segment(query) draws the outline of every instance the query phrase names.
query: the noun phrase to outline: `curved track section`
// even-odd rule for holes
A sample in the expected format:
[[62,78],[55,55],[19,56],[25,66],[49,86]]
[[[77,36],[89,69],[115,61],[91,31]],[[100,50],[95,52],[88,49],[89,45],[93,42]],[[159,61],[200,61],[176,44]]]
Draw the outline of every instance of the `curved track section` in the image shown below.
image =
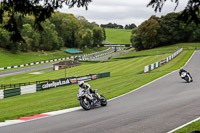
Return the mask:
[[200,51],[197,51],[193,57],[190,61],[184,68],[190,72],[193,77],[194,81],[193,83],[187,83],[180,78],[177,71],[174,72],[152,83],[124,96],[115,99],[108,102],[108,106],[90,110],[91,111],[85,111],[82,109],[68,113],[63,114],[51,117],[30,121],[25,123],[17,124],[0,128],[0,132],[5,133],[13,132],[18,133],[86,133],[162,133],[167,132],[196,118],[200,116],[200,75],[199,77],[200,69],[199,70],[200,62]]

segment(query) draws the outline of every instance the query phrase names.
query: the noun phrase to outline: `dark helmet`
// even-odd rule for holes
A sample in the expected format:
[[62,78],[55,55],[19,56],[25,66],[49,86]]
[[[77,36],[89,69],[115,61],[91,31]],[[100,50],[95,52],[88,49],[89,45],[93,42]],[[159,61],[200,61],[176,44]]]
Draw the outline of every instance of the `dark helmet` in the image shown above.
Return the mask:
[[182,68],[180,68],[179,71],[184,71],[184,69]]

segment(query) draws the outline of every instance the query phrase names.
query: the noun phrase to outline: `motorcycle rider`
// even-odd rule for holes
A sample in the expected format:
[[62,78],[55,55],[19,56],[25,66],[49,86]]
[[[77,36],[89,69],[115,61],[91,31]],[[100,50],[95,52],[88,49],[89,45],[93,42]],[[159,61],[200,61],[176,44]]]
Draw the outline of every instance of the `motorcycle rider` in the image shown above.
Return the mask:
[[[80,81],[78,82],[79,88],[79,92],[83,90],[84,88],[84,90],[88,90],[90,94],[95,94],[99,100],[100,98],[101,100],[101,96],[97,93],[97,89],[93,90],[89,84],[84,82],[85,81]],[[92,98],[91,100],[93,100]]]
[[179,70],[179,74],[181,77],[182,73],[186,72],[185,73],[189,75],[187,76],[189,76],[191,80],[189,81],[192,82],[193,81],[192,77],[189,72],[188,72],[182,68]]

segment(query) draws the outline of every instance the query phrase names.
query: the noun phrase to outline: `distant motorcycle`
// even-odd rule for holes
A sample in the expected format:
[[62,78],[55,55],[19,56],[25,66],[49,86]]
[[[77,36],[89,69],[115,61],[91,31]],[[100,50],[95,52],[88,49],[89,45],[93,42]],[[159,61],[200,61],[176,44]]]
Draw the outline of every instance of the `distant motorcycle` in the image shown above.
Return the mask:
[[86,110],[90,110],[92,108],[101,106],[105,106],[107,105],[107,101],[105,97],[103,95],[99,95],[102,97],[100,98],[98,98],[98,96],[92,93],[88,93],[90,92],[87,90],[83,90],[81,91],[77,94],[77,98],[80,102],[81,107]]
[[193,82],[193,80],[190,74],[190,73],[183,69],[180,69],[179,73],[182,79],[186,80],[187,83],[192,82]]

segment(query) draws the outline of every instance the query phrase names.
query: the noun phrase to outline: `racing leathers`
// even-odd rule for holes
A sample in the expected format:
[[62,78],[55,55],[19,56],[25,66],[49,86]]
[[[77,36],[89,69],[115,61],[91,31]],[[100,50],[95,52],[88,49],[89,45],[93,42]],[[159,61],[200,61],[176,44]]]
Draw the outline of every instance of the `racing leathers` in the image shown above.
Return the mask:
[[[79,92],[83,90],[84,88],[84,90],[89,91],[90,94],[95,94],[99,100],[101,97],[97,92],[97,89],[93,90],[89,84],[88,83],[84,83],[83,86],[79,87]],[[92,99],[93,98],[89,99],[92,100]]]
[[182,75],[184,73],[185,73],[189,76],[190,80],[191,83],[193,80],[191,75],[190,74],[190,73],[183,69],[180,69],[179,74],[182,78],[181,74]]

